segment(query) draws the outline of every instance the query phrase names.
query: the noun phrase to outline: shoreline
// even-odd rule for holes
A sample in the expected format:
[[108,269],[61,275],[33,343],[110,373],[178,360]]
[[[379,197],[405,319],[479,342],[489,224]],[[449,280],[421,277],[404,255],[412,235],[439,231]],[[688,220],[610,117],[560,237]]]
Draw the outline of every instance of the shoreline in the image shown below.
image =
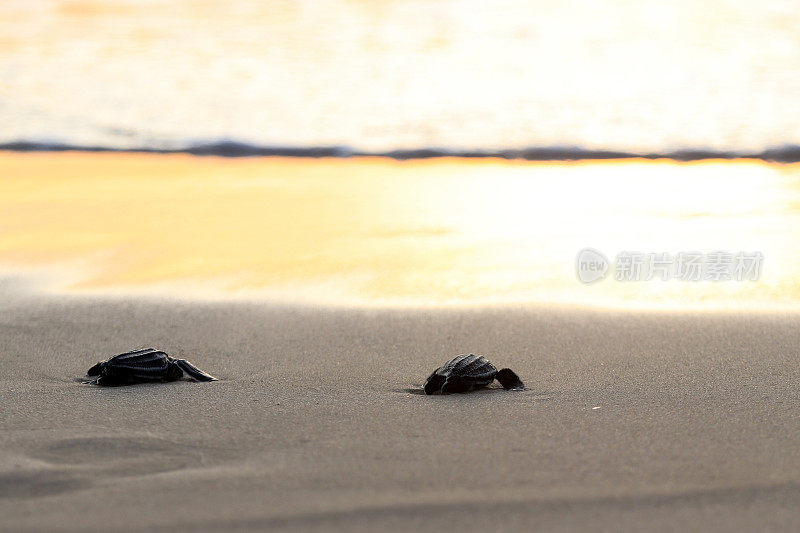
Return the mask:
[[800,145],[787,144],[758,151],[738,150],[717,150],[701,148],[688,148],[659,152],[638,152],[602,149],[591,149],[578,146],[549,146],[492,150],[465,150],[430,147],[375,151],[361,150],[345,146],[280,146],[258,145],[236,141],[223,141],[201,142],[173,148],[151,147],[146,146],[125,148],[77,145],[28,141],[0,142],[0,152],[19,153],[46,153],[50,152],[138,154],[212,156],[230,158],[251,157],[280,157],[317,159],[324,158],[346,159],[359,158],[383,158],[401,161],[433,159],[494,159],[514,161],[565,162],[581,161],[590,162],[610,160],[644,160],[655,161],[664,160],[680,162],[754,160],[768,163],[791,164],[800,162]]
[[[800,166],[747,161],[674,163],[612,160],[568,163],[454,159],[400,161],[384,159],[204,158],[181,154],[0,153],[6,172],[0,179],[0,266],[22,272],[33,270],[51,287],[84,293],[129,295],[166,294],[210,300],[253,299],[325,305],[463,307],[510,303],[650,309],[796,309],[800,304],[800,250],[796,233],[800,223],[797,183]],[[764,271],[758,282],[619,282],[611,278],[591,285],[580,284],[575,274],[575,255],[587,246],[605,252],[609,258],[624,250],[677,253],[688,250],[758,251],[764,258]],[[701,201],[702,193],[720,195],[716,205]],[[703,184],[697,195],[685,195],[685,189]],[[655,192],[644,177],[665,184]]]
[[25,268],[0,265],[0,288],[7,291],[5,297],[10,301],[53,299],[80,302],[97,301],[111,304],[129,300],[153,304],[196,305],[246,305],[282,309],[312,309],[328,311],[427,312],[446,311],[469,312],[486,310],[509,311],[520,310],[571,313],[610,313],[643,315],[681,315],[782,316],[800,314],[800,303],[760,305],[744,304],[738,307],[727,304],[710,304],[706,306],[688,306],[640,305],[623,302],[598,304],[580,302],[513,300],[441,302],[428,303],[372,300],[324,301],[310,297],[305,299],[290,290],[282,294],[273,292],[248,290],[238,294],[224,291],[210,292],[207,282],[189,288],[177,286],[116,287],[105,289],[69,288],[70,283],[50,273],[62,272],[62,267],[58,265]]

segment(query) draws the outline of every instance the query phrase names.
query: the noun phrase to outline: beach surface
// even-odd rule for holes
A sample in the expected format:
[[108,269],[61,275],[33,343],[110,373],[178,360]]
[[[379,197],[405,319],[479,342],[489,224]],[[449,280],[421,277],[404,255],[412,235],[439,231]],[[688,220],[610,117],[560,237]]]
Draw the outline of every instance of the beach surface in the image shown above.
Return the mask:
[[[800,319],[795,315],[648,313],[506,307],[440,310],[335,309],[243,303],[199,303],[134,299],[51,297],[31,294],[9,279],[0,290],[0,381],[0,512],[3,530],[196,530],[245,529],[345,531],[387,529],[642,530],[793,530],[800,528],[800,374],[797,362]],[[218,376],[221,381],[101,388],[76,382],[91,364],[112,354],[143,345],[158,346]],[[471,351],[517,371],[529,387],[524,393],[493,389],[465,395],[427,397],[418,390],[429,372],[453,354]]]
[[[382,158],[326,159],[193,157],[186,155],[53,153],[24,154],[0,153],[0,527],[10,531],[189,530],[367,531],[382,530],[797,530],[800,526],[800,313],[800,247],[800,166],[747,161],[681,163],[630,161],[559,163],[443,159],[405,162]],[[578,282],[574,254],[587,245],[607,252],[763,251],[765,267],[759,281],[699,282]],[[149,345],[189,360],[221,380],[106,388],[80,383],[88,367],[115,354]],[[491,389],[464,395],[425,397],[419,390],[429,373],[457,353],[475,352],[517,372],[529,387],[523,393]]]

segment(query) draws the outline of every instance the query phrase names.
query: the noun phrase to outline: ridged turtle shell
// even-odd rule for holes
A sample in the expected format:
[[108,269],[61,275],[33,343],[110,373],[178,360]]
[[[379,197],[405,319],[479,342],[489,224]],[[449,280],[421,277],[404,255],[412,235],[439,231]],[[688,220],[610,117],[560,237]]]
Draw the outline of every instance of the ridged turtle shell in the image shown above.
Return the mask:
[[425,394],[432,394],[436,392],[465,392],[489,385],[494,380],[498,369],[488,361],[484,356],[471,354],[458,355],[433,372],[425,384]]
[[424,392],[428,394],[462,392],[467,392],[487,386],[497,379],[506,390],[524,390],[524,384],[514,372],[506,368],[499,370],[484,357],[479,355],[469,354],[467,355],[458,355],[433,372],[428,378],[424,386]]

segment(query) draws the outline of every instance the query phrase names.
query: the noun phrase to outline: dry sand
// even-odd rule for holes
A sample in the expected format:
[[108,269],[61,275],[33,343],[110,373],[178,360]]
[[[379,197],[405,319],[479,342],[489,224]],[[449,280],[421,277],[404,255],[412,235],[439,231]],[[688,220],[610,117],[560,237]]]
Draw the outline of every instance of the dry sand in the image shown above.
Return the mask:
[[[358,310],[300,307],[21,295],[11,281],[4,284],[0,301],[0,403],[0,513],[4,530],[180,529],[367,530],[393,529],[700,530],[796,530],[800,525],[800,375],[797,355],[800,319],[797,315],[649,314],[521,308],[489,308],[470,310]],[[110,355],[147,344],[187,357],[221,381],[101,388],[75,382],[91,364]],[[472,350],[519,372],[530,389],[518,393],[496,390],[442,397],[420,396],[418,388],[431,370],[453,354]]]

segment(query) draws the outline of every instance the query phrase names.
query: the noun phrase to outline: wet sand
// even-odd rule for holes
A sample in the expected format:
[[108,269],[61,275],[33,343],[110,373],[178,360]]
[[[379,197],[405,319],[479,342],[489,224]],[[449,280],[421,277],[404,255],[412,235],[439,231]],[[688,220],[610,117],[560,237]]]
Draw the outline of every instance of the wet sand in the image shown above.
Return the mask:
[[[796,348],[800,340],[798,315],[642,313],[515,307],[438,310],[335,309],[243,303],[194,303],[126,298],[102,299],[34,295],[7,279],[0,300],[0,513],[4,530],[174,530],[260,529],[305,531],[494,529],[509,530],[794,530],[800,527],[800,369]],[[91,364],[114,353],[145,345],[158,346],[220,377],[221,381],[100,388],[75,382]],[[518,371],[529,389],[518,393],[495,389],[467,395],[426,397],[418,389],[429,372],[449,356],[468,350]]]
[[[429,307],[522,303],[586,305],[632,309],[800,310],[800,164],[781,165],[749,160],[691,162],[623,160],[572,162],[538,162],[448,158],[402,162],[386,158],[319,159],[274,157],[231,158],[125,153],[0,153],[0,270],[42,274],[38,289],[87,293],[238,299],[325,305]],[[704,283],[651,281],[644,283],[606,281],[587,286],[577,282],[574,260],[584,247],[597,248],[610,258],[625,250],[646,253],[725,250],[763,253],[764,267],[758,282]]]

